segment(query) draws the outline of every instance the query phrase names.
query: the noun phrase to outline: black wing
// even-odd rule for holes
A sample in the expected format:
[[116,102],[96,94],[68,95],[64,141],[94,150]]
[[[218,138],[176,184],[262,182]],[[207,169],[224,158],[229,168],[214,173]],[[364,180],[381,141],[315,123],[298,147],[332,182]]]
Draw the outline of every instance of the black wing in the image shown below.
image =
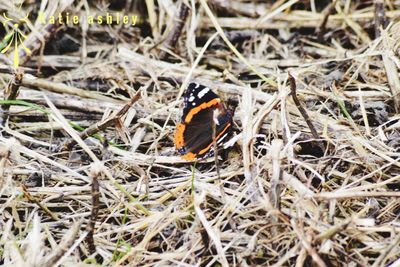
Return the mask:
[[[195,154],[200,158],[212,149],[214,141],[213,136],[214,112],[216,108],[211,108],[202,110],[194,116],[191,122],[187,124],[184,135],[185,145],[185,153],[191,152]],[[227,112],[228,113],[224,113],[217,117],[218,124],[215,125],[216,129],[215,138],[219,140],[224,137],[230,131],[231,127],[231,123],[232,117],[231,113]]]

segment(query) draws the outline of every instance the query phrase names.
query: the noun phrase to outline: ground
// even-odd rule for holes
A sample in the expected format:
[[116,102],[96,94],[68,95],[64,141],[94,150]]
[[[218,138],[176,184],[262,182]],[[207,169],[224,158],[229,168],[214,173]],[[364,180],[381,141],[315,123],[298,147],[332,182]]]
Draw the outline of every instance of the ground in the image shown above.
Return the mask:
[[[220,0],[72,1],[25,1],[21,6],[18,0],[0,4],[2,16],[1,36],[0,79],[3,89],[1,104],[0,169],[0,264],[11,266],[74,266],[78,265],[129,266],[398,266],[400,255],[400,162],[400,82],[399,73],[400,5],[399,1],[325,0],[234,1]],[[181,158],[173,143],[176,126],[181,120],[184,90],[191,81],[203,84],[217,93],[228,108],[228,103],[237,103],[228,147],[219,147],[217,156],[197,161],[187,161]]]

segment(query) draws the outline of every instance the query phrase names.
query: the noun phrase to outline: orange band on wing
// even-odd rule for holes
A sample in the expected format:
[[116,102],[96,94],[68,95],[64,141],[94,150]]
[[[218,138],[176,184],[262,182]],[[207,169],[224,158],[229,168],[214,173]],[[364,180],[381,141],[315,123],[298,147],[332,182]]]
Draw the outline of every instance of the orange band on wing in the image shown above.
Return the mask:
[[185,118],[185,123],[189,123],[192,119],[194,115],[200,112],[201,110],[206,109],[215,105],[217,105],[221,102],[220,98],[215,98],[208,102],[205,102],[196,107],[195,107],[190,110]]
[[196,158],[196,154],[195,154],[191,152],[188,153],[182,156],[183,159],[190,161],[194,160]]
[[229,122],[225,127],[216,137],[211,144],[210,144],[205,148],[201,150],[198,154],[199,155],[201,155],[207,152],[216,141],[226,132],[231,125]]
[[197,157],[198,156],[203,154],[207,152],[216,141],[228,130],[231,125],[229,122],[225,127],[211,143],[207,147],[203,149],[197,154],[193,153],[194,152],[189,152],[181,157],[184,159],[190,161],[195,160]]
[[181,123],[176,126],[176,130],[174,138],[174,143],[176,148],[178,149],[184,146],[184,131],[186,127],[186,125]]

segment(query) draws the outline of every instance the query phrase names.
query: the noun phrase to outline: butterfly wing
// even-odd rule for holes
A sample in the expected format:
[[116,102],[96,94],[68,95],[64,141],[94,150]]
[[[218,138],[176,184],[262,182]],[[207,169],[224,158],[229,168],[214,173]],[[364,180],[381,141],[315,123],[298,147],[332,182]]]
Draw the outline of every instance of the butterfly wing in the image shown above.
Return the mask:
[[[231,127],[232,113],[226,111],[221,102],[220,98],[209,88],[196,83],[190,83],[184,95],[184,109],[181,123],[177,125],[177,130],[175,134],[175,146],[185,159],[189,160],[206,157],[212,150],[214,142],[220,143],[227,134]],[[213,137],[213,126],[214,122],[216,131],[214,139]]]
[[[185,154],[184,158],[191,160],[195,158],[200,158],[207,157],[213,149],[214,142],[220,143],[226,136],[231,128],[231,114],[226,114],[219,116],[216,118],[217,124],[214,120],[214,115],[215,109],[207,109],[201,111],[194,116],[192,121],[186,126],[186,130],[184,133],[184,140]],[[215,124],[215,136],[213,136],[213,124]]]
[[201,106],[212,101],[216,101],[216,100],[220,101],[219,97],[209,88],[207,87],[194,82],[193,82],[188,85],[188,86],[184,94],[184,107],[182,117],[182,119],[186,118],[189,113],[194,110],[199,110]]

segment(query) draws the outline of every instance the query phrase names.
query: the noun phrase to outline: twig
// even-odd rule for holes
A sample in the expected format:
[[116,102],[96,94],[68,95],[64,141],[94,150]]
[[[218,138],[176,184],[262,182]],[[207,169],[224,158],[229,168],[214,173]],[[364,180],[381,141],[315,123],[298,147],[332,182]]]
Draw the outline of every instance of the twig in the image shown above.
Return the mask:
[[2,192],[5,181],[5,169],[7,165],[7,160],[8,162],[11,153],[10,148],[11,147],[5,147],[0,149],[0,192]]
[[289,73],[289,78],[291,93],[294,102],[296,106],[306,122],[312,134],[318,145],[322,150],[324,153],[325,151],[325,146],[321,140],[308,114],[304,108],[302,106],[298,98],[297,99],[296,84],[294,77]]
[[[281,202],[280,196],[281,192],[280,187],[280,183],[282,176],[281,161],[281,157],[280,157],[283,144],[282,140],[276,139],[272,141],[270,152],[272,161],[271,186],[269,194],[270,201],[274,209],[280,211],[280,200]],[[271,219],[273,226],[271,230],[275,235],[279,234],[278,218],[273,215]]]
[[60,259],[61,259],[74,243],[78,236],[79,231],[82,224],[82,220],[75,222],[70,229],[63,237],[58,247],[54,250],[52,254],[50,254],[43,265],[43,267],[47,267],[56,266],[55,263]]
[[326,265],[319,255],[317,251],[313,248],[310,242],[308,241],[306,236],[304,232],[302,231],[301,230],[295,221],[295,220],[291,219],[291,224],[295,233],[296,233],[300,241],[300,242],[317,266],[322,267],[326,267]]
[[[23,77],[23,73],[19,70],[17,70],[9,84],[4,93],[4,99],[7,100],[14,100],[17,98]],[[10,105],[1,105],[1,111],[2,115],[1,119],[1,123],[3,126],[5,122],[8,118],[9,114],[8,112],[10,108]]]
[[94,164],[91,171],[90,175],[92,179],[91,193],[92,201],[92,208],[89,222],[86,229],[88,232],[86,239],[88,243],[90,253],[93,254],[96,252],[96,248],[94,242],[94,237],[93,239],[94,234],[95,226],[97,220],[99,209],[99,186],[98,177],[101,176],[101,166]]
[[228,13],[229,14],[239,14],[244,16],[245,17],[251,17],[255,18],[260,16],[266,13],[267,11],[267,7],[264,3],[260,2],[248,2],[250,3],[238,1],[224,0],[210,0],[210,5],[219,9],[224,12],[224,14]]
[[381,34],[382,34],[382,39],[384,47],[384,50],[382,54],[382,59],[386,72],[387,80],[389,84],[390,89],[393,96],[394,108],[397,114],[400,112],[400,81],[399,74],[396,62],[393,58],[392,54],[394,49],[395,44],[393,40],[389,36],[388,30],[384,30]]
[[182,1],[176,14],[175,19],[174,17],[175,22],[172,28],[163,44],[163,46],[167,49],[165,50],[161,50],[160,53],[160,59],[162,59],[166,58],[167,54],[166,50],[170,50],[174,48],[176,46],[178,39],[181,34],[182,30],[184,26],[189,13],[189,8],[185,3],[185,1]]
[[342,192],[338,191],[340,192],[325,192],[316,194],[310,198],[325,200],[338,199],[347,199],[364,198],[368,198],[375,197],[373,198],[382,197],[389,197],[400,198],[400,192],[390,191],[392,192],[378,192],[374,191],[368,192],[348,191]]
[[272,166],[271,185],[270,194],[270,199],[271,203],[275,209],[280,210],[280,186],[279,186],[282,174],[280,159],[280,155],[283,144],[282,140],[278,140],[276,139],[272,141],[271,148]]
[[352,218],[348,218],[336,225],[334,225],[325,231],[320,233],[320,234],[315,237],[315,240],[319,242],[330,239],[335,235],[340,232],[346,229],[352,221]]
[[381,26],[383,29],[386,25],[385,5],[384,0],[375,0],[374,7],[375,7],[374,12],[374,22],[375,34],[375,38],[376,38],[380,37],[381,33]]
[[21,186],[25,197],[31,202],[35,203],[36,204],[46,213],[55,221],[59,221],[59,217],[48,209],[48,207],[42,204],[38,199],[31,195],[25,185],[22,184]]
[[[198,219],[201,223],[203,227],[206,231],[216,250],[218,255],[220,264],[225,267],[229,266],[223,246],[220,238],[218,234],[215,230],[212,225],[207,219],[204,213],[200,207],[201,202],[200,204],[196,199],[194,207],[196,215]],[[199,199],[203,198],[200,195]]]
[[[95,99],[108,102],[116,103],[121,102],[117,100],[95,92],[85,90],[71,86],[61,83],[54,82],[43,79],[30,76],[23,76],[21,82],[21,86],[38,89],[44,90],[57,93],[62,93],[79,96],[83,98],[88,98]],[[12,76],[7,74],[1,75],[6,79],[12,79]]]
[[326,31],[326,25],[328,21],[329,16],[332,14],[335,9],[335,7],[337,0],[335,0],[327,6],[323,11],[322,13],[323,17],[323,19],[316,29],[317,37],[318,41],[321,42],[323,41],[323,37]]
[[214,152],[214,157],[216,169],[217,177],[218,177],[217,181],[218,180],[222,201],[224,203],[226,203],[226,196],[224,188],[220,174],[220,168],[218,158],[218,150],[216,136],[216,124],[213,118],[212,129],[212,140],[214,140],[213,146]]
[[244,91],[242,96],[241,113],[241,120],[243,129],[242,136],[242,153],[244,173],[245,181],[247,189],[247,193],[250,198],[252,202],[257,202],[260,197],[260,193],[258,187],[256,187],[256,182],[257,176],[254,171],[255,170],[253,162],[254,162],[254,153],[252,153],[251,149],[254,137],[252,129],[253,127],[252,121],[253,107],[252,92],[249,88]]
[[[117,112],[116,113],[105,120],[97,123],[88,128],[84,131],[79,134],[80,138],[82,139],[86,139],[86,138],[106,129],[106,128],[115,123],[123,116],[124,116],[129,109],[140,97],[140,90],[137,91],[137,92],[130,101],[130,102],[125,105]],[[67,150],[71,150],[74,145],[76,144],[76,140],[72,138],[66,142],[62,147],[60,150],[63,151]]]

